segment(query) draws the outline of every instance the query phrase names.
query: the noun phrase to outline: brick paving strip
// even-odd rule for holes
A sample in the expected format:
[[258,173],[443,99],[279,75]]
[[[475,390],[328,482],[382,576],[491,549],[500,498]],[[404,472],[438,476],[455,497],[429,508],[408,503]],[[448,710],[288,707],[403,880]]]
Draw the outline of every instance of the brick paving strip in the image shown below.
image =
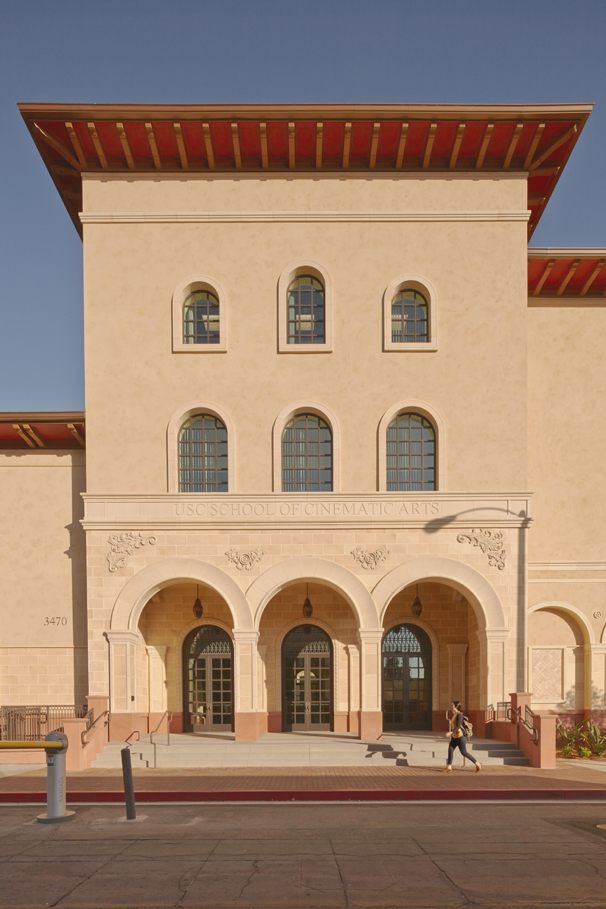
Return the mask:
[[[227,801],[356,800],[545,799],[606,799],[606,774],[589,768],[561,767],[551,771],[506,766],[484,769],[478,774],[464,768],[445,775],[437,768],[366,767],[296,768],[226,768],[170,770],[134,770],[133,777],[138,801]],[[73,802],[124,801],[121,771],[91,769],[67,774],[67,800]],[[0,803],[46,801],[46,770],[38,770],[0,779]]]

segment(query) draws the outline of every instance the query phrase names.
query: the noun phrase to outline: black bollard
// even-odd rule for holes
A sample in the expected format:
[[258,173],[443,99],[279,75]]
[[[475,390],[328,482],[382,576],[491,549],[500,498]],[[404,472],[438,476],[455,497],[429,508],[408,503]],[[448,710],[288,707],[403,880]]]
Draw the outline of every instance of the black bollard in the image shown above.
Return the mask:
[[131,756],[130,749],[127,747],[121,750],[121,755],[125,796],[126,806],[126,820],[136,820],[136,810],[133,783],[132,773]]

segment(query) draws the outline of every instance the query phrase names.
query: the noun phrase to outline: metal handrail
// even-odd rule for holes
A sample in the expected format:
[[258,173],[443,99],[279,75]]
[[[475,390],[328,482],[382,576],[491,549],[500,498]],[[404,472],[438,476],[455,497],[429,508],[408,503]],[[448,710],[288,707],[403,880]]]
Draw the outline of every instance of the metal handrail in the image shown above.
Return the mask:
[[[534,713],[526,706],[524,718],[522,715],[521,709],[509,707],[507,711],[508,719],[515,723],[515,721],[512,717],[513,714],[519,719],[517,725],[522,725],[532,736],[533,744],[538,746],[539,740],[539,730],[533,725],[532,718],[534,717]],[[531,721],[529,722],[528,718],[530,715]]]
[[[81,742],[83,746],[89,743],[88,735],[93,733],[93,732],[102,719],[107,716],[107,721],[103,724],[107,726],[111,718],[111,714],[109,710],[105,710],[81,733]],[[88,712],[92,714],[92,711]]]
[[167,745],[170,745],[170,724],[173,718],[173,714],[168,710],[166,710],[159,722],[157,726],[150,734],[150,743],[155,744],[153,741],[153,735],[157,733],[165,718],[169,716],[167,727]]
[[140,734],[138,730],[134,730],[128,737],[128,738],[124,740],[124,743],[130,747],[130,739],[135,735],[139,736],[138,737],[135,741],[139,742],[140,738]]

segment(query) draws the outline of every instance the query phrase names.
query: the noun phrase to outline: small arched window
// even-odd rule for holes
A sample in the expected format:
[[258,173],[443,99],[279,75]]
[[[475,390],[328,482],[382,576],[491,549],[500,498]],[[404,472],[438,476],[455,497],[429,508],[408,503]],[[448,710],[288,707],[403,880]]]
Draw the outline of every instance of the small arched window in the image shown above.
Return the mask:
[[282,492],[331,492],[333,487],[332,452],[332,433],[327,423],[316,414],[298,414],[287,423],[282,435]]
[[194,290],[186,298],[183,311],[183,340],[185,344],[220,344],[220,315],[219,300],[212,292],[205,290]]
[[397,415],[387,428],[386,447],[386,491],[430,491],[435,490],[436,465],[435,432],[431,423],[419,413],[404,412]]
[[228,492],[228,443],[227,430],[223,422],[210,413],[193,415],[182,427],[179,434],[179,492],[202,493],[215,493]]
[[325,340],[325,296],[324,287],[320,280],[310,275],[302,275],[295,278],[288,287],[287,302],[287,341],[288,345],[305,344],[323,344]]
[[391,306],[391,338],[392,344],[410,343],[423,343],[428,341],[428,304],[426,299],[419,291],[412,289],[401,289],[393,299]]

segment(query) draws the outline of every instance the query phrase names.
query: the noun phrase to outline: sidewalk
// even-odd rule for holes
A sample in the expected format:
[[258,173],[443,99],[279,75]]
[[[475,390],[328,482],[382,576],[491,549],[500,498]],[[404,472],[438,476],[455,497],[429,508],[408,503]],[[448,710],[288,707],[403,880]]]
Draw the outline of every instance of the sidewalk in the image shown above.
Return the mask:
[[[133,775],[137,801],[257,801],[316,800],[339,801],[347,800],[552,799],[606,799],[606,776],[590,767],[558,766],[555,770],[537,770],[525,767],[487,767],[477,774],[470,769],[454,769],[451,774],[443,774],[439,768],[397,767],[259,768],[255,767],[182,770],[134,770]],[[67,774],[67,799],[72,802],[102,802],[123,801],[122,774],[116,770],[91,769]],[[0,803],[44,801],[46,797],[46,770],[37,770],[0,779]]]

